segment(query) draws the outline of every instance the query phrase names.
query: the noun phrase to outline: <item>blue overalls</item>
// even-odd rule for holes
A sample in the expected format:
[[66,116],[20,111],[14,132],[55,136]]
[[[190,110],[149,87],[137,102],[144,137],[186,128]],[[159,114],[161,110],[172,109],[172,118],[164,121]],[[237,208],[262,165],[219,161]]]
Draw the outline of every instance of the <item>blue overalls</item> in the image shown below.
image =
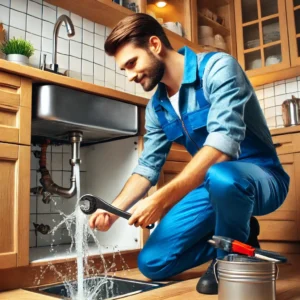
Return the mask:
[[[233,160],[216,164],[208,170],[203,184],[188,194],[175,205],[164,217],[153,232],[139,255],[138,262],[139,269],[145,276],[154,280],[162,280],[204,263],[216,257],[224,255],[222,251],[217,251],[206,242],[212,234],[230,237],[243,242],[247,241],[249,234],[249,220],[252,215],[264,215],[274,211],[283,203],[288,190],[289,178],[282,168],[275,151],[268,148],[251,132],[247,129],[245,138],[241,144],[241,154],[238,160]],[[168,98],[154,101],[153,105],[161,125],[168,139],[178,143],[184,145],[191,155],[195,155],[202,146],[208,134],[206,128],[207,119],[210,106],[204,96],[201,80],[203,76],[206,63],[214,53],[207,53],[201,63],[199,69],[199,85],[196,91],[196,97],[201,109],[181,115],[182,121],[178,118]],[[176,117],[175,121],[169,122],[166,118],[164,113],[165,109]]]

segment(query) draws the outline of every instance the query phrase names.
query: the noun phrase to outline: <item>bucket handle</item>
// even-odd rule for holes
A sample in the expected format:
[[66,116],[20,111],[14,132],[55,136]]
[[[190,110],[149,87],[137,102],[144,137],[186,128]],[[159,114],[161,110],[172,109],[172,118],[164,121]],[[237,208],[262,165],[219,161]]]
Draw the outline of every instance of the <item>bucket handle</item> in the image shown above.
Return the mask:
[[[216,261],[213,267],[214,274],[217,284],[219,284],[218,278],[217,274],[216,269],[218,262],[219,261]],[[279,268],[277,264],[275,264],[276,270],[276,280],[278,280],[279,276]]]
[[219,284],[218,278],[217,274],[216,269],[218,262],[219,261],[216,261],[213,267],[214,274],[217,284]]

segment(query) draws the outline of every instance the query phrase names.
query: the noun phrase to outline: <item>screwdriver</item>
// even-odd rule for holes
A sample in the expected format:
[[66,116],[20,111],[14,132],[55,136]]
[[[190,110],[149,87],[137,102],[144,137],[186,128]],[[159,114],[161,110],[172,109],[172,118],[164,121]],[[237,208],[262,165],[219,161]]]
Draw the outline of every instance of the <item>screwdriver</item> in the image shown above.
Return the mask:
[[216,248],[218,248],[230,253],[235,253],[247,255],[247,256],[269,261],[278,263],[279,262],[286,262],[287,258],[283,256],[278,253],[265,250],[258,249],[251,246],[238,241],[227,237],[217,236],[213,236],[212,239],[208,240],[208,242]]

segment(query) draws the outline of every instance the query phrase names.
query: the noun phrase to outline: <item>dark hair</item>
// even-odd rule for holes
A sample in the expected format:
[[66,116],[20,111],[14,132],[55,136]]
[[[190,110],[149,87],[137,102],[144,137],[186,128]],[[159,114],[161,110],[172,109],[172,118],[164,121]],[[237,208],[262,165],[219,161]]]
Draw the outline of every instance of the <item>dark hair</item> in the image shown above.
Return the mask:
[[109,56],[114,56],[118,48],[128,43],[132,43],[136,46],[142,48],[147,48],[148,46],[149,38],[152,36],[157,36],[167,49],[173,49],[161,25],[154,18],[149,15],[142,13],[137,13],[124,18],[118,23],[107,38],[104,45],[105,51]]

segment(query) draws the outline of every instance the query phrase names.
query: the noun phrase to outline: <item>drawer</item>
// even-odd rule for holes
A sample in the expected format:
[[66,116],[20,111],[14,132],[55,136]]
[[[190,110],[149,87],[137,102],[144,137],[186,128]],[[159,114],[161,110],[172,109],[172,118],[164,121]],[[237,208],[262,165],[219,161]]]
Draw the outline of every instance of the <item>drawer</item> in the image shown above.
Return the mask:
[[297,225],[296,221],[274,220],[259,220],[260,228],[260,233],[259,238],[260,240],[271,241],[296,241],[298,240],[297,235]]
[[294,133],[292,134],[287,134],[275,136],[272,137],[273,142],[276,148],[277,153],[278,155],[282,154],[286,154],[291,153],[300,152],[300,133]]
[[30,145],[31,125],[31,110],[32,88],[32,84],[31,80],[2,72],[0,72],[0,142],[4,142],[20,144]]
[[29,107],[12,106],[8,105],[0,104],[0,142],[4,142],[20,144],[30,145],[31,120],[31,111]]
[[190,161],[192,157],[188,152],[183,146],[176,143],[173,143],[169,153],[167,157],[167,161],[177,161],[188,162]]

